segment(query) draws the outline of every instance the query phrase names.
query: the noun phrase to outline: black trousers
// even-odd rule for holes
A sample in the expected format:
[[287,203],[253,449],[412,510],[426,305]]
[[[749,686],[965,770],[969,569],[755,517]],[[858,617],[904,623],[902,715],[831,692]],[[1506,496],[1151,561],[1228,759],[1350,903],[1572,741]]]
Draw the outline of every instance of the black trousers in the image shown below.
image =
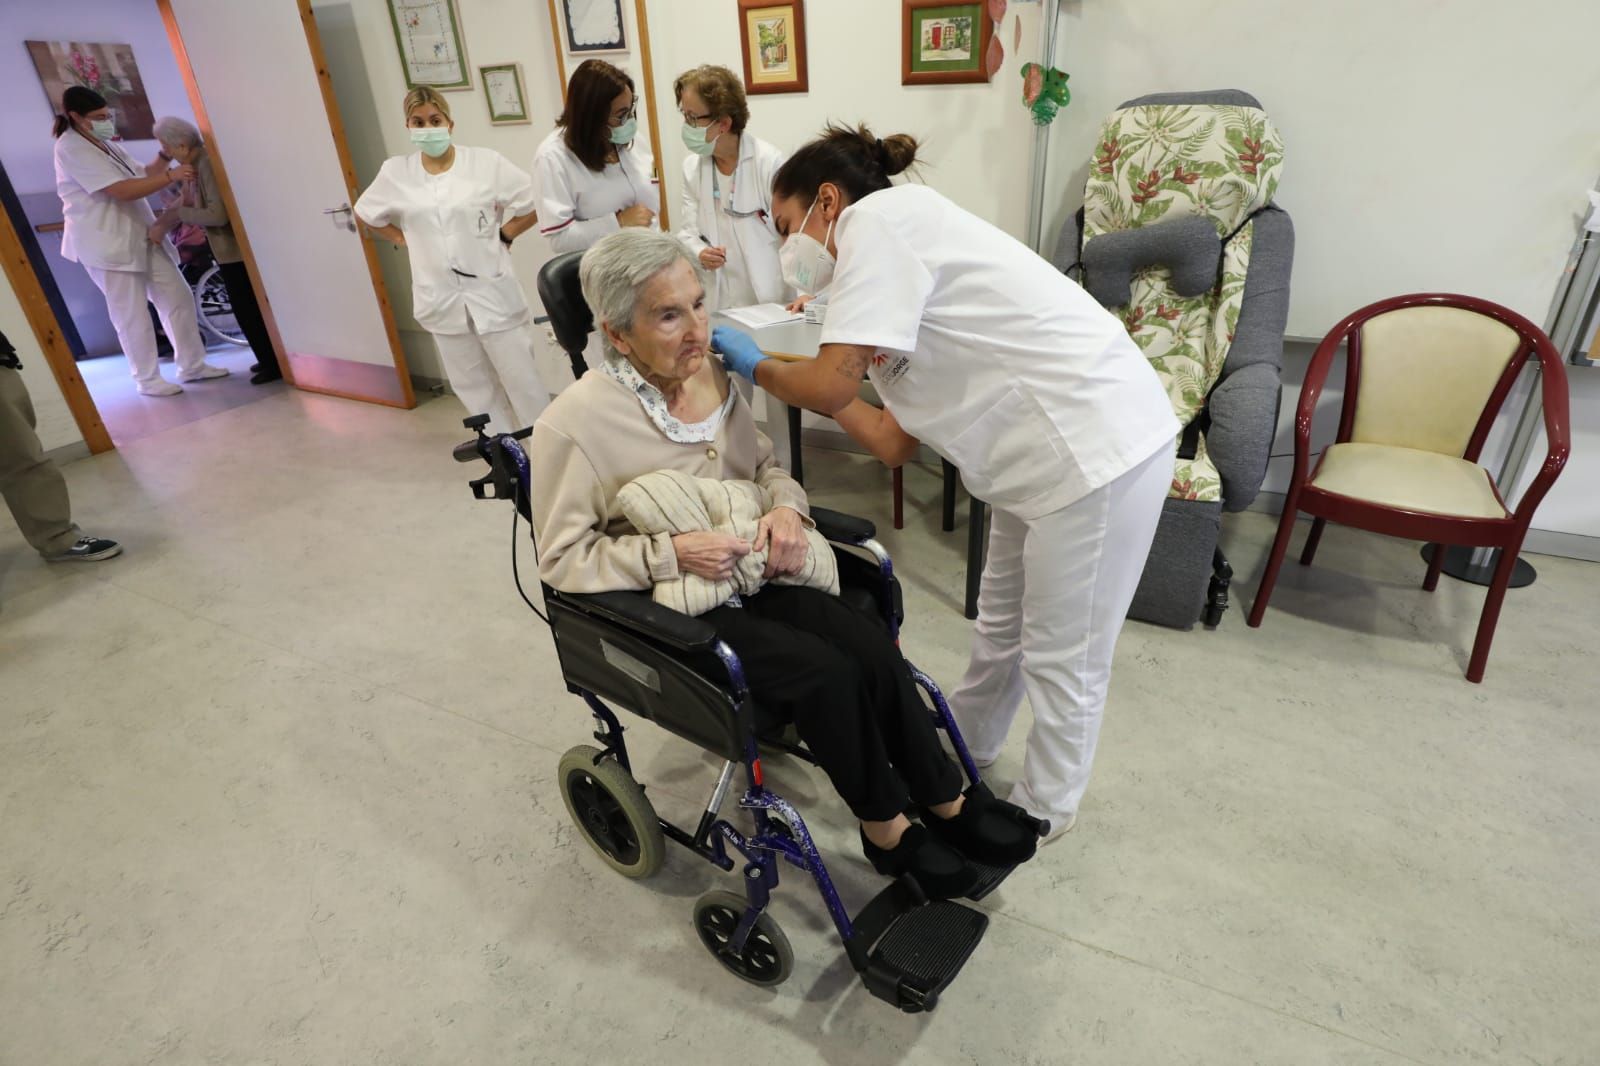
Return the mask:
[[952,801],[963,788],[961,773],[941,748],[932,718],[900,652],[877,621],[824,592],[802,587],[769,585],[738,607],[721,606],[702,616],[740,657],[753,700],[768,713],[789,720],[858,819],[888,821],[915,802],[928,805]]
[[277,371],[279,366],[277,356],[263,318],[245,264],[241,261],[232,263],[218,263],[220,275],[228,292],[233,314],[253,352],[262,371]]

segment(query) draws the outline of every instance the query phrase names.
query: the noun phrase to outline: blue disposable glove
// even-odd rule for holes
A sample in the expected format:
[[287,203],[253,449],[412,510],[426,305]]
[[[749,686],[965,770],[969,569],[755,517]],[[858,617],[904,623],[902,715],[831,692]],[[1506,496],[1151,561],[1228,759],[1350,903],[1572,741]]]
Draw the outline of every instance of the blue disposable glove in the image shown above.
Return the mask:
[[727,370],[755,383],[755,368],[758,363],[769,358],[750,335],[730,326],[718,325],[712,330],[711,341],[712,349],[720,355]]

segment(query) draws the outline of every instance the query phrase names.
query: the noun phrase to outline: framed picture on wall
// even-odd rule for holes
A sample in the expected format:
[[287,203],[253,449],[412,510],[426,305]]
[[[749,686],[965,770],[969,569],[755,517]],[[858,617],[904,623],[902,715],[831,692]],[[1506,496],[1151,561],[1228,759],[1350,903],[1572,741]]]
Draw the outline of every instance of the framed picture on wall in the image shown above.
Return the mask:
[[808,87],[803,0],[775,4],[769,0],[738,0],[741,46],[745,86],[747,94],[806,92]]
[[127,141],[152,139],[154,118],[130,44],[27,41],[26,45],[53,113],[61,111],[63,92],[70,86],[81,85],[98,92],[106,100],[116,126],[117,136]]
[[622,0],[562,0],[568,52],[587,55],[624,52],[628,51]]
[[492,125],[526,124],[531,123],[526,102],[523,80],[519,63],[512,63],[480,67],[479,70]]
[[983,83],[989,80],[985,60],[993,33],[993,25],[982,2],[950,3],[946,0],[903,0],[902,81],[903,85],[966,83]]
[[455,0],[387,0],[408,89],[424,85],[443,90],[468,90],[472,87]]

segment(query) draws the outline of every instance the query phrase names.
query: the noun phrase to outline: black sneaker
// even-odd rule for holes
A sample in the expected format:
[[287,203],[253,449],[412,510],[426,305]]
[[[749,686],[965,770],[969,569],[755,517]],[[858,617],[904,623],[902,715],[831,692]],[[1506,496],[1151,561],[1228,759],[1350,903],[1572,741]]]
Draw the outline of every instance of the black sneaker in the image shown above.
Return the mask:
[[925,896],[931,900],[963,898],[977,886],[981,876],[961,855],[934,837],[921,825],[913,822],[893,849],[883,849],[873,844],[862,831],[861,840],[865,856],[880,874],[895,877],[908,873],[913,875]]
[[999,799],[980,781],[966,790],[963,808],[954,818],[944,819],[925,808],[921,811],[922,822],[933,835],[971,860],[994,866],[1014,866],[1033,857],[1039,842],[1038,833],[1014,817],[1021,810],[1007,801]]
[[45,557],[50,562],[79,561],[96,561],[110,558],[119,555],[123,550],[120,544],[112,540],[87,536],[82,536],[69,550]]

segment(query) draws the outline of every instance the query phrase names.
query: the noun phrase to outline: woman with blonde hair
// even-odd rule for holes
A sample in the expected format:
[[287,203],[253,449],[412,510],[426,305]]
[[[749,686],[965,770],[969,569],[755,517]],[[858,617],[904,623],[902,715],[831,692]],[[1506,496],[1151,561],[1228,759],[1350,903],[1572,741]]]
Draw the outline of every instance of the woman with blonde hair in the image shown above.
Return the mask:
[[357,216],[377,236],[406,247],[413,274],[413,317],[434,336],[450,385],[471,414],[487,413],[494,432],[508,432],[531,425],[550,399],[536,369],[533,333],[527,301],[514,273],[509,252],[512,241],[536,222],[531,177],[494,150],[453,144],[449,104],[439,92],[426,86],[412,89],[403,101],[406,122],[415,152],[388,159],[354,206]]

